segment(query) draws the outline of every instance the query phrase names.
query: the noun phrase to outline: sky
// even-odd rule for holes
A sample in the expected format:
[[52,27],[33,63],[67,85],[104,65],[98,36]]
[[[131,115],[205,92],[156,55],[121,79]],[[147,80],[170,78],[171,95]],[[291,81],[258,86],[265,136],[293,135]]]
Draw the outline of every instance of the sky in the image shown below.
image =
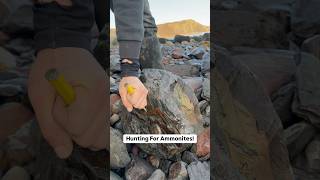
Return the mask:
[[[151,12],[155,19],[157,24],[160,24],[170,22],[183,20],[188,19],[192,19],[204,25],[210,26],[210,0],[149,0],[149,1]],[[114,16],[111,10],[110,11],[110,27],[113,28],[115,27]]]

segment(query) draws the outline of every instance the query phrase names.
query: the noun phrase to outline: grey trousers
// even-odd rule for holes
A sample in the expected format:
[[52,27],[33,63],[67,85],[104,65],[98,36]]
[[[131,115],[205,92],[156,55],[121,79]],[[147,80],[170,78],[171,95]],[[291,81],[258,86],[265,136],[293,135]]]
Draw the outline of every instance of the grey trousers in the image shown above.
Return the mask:
[[[148,0],[144,0],[141,6],[143,6],[143,20],[144,36],[142,42],[139,59],[140,59],[140,65],[142,69],[145,68],[150,68],[163,69],[161,52],[160,48],[160,44],[158,39],[157,36],[157,28],[154,17],[152,16]],[[110,6],[112,10],[114,9],[113,5],[112,0],[110,2]]]

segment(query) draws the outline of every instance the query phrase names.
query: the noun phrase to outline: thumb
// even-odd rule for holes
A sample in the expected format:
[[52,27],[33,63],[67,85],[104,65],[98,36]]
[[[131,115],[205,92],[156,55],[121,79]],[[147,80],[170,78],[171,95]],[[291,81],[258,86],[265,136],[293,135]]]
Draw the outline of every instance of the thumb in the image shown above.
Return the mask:
[[127,92],[125,88],[120,88],[119,91],[120,96],[123,104],[130,113],[133,109],[133,105],[127,100]]

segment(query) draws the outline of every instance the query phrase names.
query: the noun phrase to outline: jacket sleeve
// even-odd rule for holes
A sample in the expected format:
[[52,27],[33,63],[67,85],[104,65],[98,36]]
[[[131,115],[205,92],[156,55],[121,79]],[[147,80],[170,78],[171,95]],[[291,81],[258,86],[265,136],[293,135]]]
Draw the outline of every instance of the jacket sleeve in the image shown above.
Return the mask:
[[144,0],[113,0],[113,9],[114,13],[117,32],[117,37],[119,44],[120,58],[139,59],[140,50],[142,42],[144,35],[143,18]]

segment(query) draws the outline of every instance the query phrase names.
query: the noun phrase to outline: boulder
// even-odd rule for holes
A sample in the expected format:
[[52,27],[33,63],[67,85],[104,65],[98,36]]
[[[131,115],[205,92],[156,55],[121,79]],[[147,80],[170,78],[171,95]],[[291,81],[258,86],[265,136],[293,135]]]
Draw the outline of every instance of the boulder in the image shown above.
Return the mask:
[[215,10],[211,10],[212,14],[215,18],[215,22],[213,32],[215,35],[215,43],[223,46],[227,48],[237,46],[247,46],[265,48],[282,48],[280,49],[288,48],[289,42],[286,36],[288,23],[288,12],[280,10],[273,10],[261,12],[248,11],[238,10],[231,11]]
[[237,55],[232,56],[234,58],[242,63],[247,66],[250,71],[260,80],[269,96],[276,91],[285,84],[289,83],[294,75],[296,70],[296,66],[294,56],[295,58],[295,53],[290,51],[282,50],[269,49],[243,48],[241,49],[239,48],[234,51],[237,51]]
[[126,180],[144,180],[150,177],[152,174],[154,170],[154,168],[146,161],[136,156],[134,156],[133,155],[132,160],[128,166],[126,167],[125,174]]
[[166,178],[164,173],[159,169],[155,170],[152,174],[147,180],[165,180]]
[[[165,70],[151,69],[144,69],[143,74],[142,81],[149,92],[147,100],[148,100],[148,104],[146,108],[147,112],[134,109],[130,114],[126,111],[122,111],[121,119],[124,121],[123,126],[124,132],[128,134],[196,134],[200,133],[202,129],[201,116],[197,98],[191,88],[179,77]],[[141,149],[148,153],[157,155],[165,158],[169,158],[187,149],[192,144],[137,144]]]
[[319,135],[311,141],[306,148],[305,153],[308,163],[309,167],[314,171],[319,171],[320,169],[320,137]]
[[24,168],[20,167],[14,167],[12,168],[3,176],[1,180],[31,180],[30,175]]
[[188,178],[187,165],[186,163],[182,161],[179,161],[174,163],[170,166],[169,173],[169,177],[167,177],[171,180],[187,180]]
[[180,43],[184,41],[190,42],[188,41],[190,41],[190,37],[188,36],[180,35],[176,35],[174,38],[174,42],[179,42]]
[[311,0],[307,1],[301,0],[295,0],[295,3],[293,4],[293,8],[291,16],[291,28],[294,34],[295,35],[303,39],[312,37],[313,35],[318,34],[320,33],[320,12],[319,10],[320,6],[320,2],[317,0]]
[[296,86],[295,83],[289,83],[286,85],[282,86],[279,90],[272,94],[272,100],[274,107],[280,118],[282,122],[285,126],[287,126],[291,124],[294,118],[293,111],[292,113],[291,106]]
[[196,153],[198,157],[204,157],[210,155],[210,128],[206,128],[203,132],[202,131],[198,137]]
[[110,140],[111,138],[110,145],[110,162],[111,168],[117,169],[118,168],[122,168],[126,167],[131,160],[131,159],[127,151],[127,149],[125,145],[122,140],[122,136],[121,132],[111,127],[110,128]]
[[312,123],[315,127],[320,127],[320,61],[312,55],[305,53],[301,53],[301,60],[299,66],[295,75],[295,78],[297,82],[297,86],[292,106],[292,110],[294,114]]
[[289,127],[284,131],[284,135],[285,139],[288,149],[291,159],[292,159],[304,150],[306,145],[309,143],[316,133],[316,129],[313,126],[309,124],[304,122],[299,122],[301,123],[297,123]]
[[0,123],[1,121],[0,132],[0,142],[2,142],[10,135],[14,134],[23,124],[27,122],[33,118],[33,113],[23,105],[18,103],[6,103],[8,104],[1,105],[0,108],[0,112],[1,118]]
[[10,53],[10,52],[5,49],[1,47],[0,48],[0,60],[1,58],[0,67],[0,71],[1,71],[14,68],[16,67],[16,57]]
[[[211,84],[212,90],[217,91],[212,95],[214,106],[210,109],[214,109],[212,114],[215,123],[210,126],[213,132],[218,132],[217,137],[221,144],[221,148],[227,148],[226,152],[226,156],[230,158],[232,165],[238,169],[241,174],[246,178],[285,179],[292,179],[292,171],[290,167],[289,157],[286,146],[283,142],[282,134],[283,130],[281,121],[273,107],[272,103],[263,86],[252,72],[243,64],[233,58],[229,52],[221,48],[215,48],[216,66]],[[242,167],[243,163],[247,164],[246,171]],[[228,176],[231,176],[231,173],[224,173]],[[255,152],[255,157],[251,152]]]
[[189,179],[192,180],[198,180],[200,176],[201,178],[202,179],[210,179],[210,173],[209,168],[210,170],[210,165],[206,162],[201,163],[203,162],[197,161],[199,162],[194,162],[190,164],[187,166],[187,170],[189,175]]

